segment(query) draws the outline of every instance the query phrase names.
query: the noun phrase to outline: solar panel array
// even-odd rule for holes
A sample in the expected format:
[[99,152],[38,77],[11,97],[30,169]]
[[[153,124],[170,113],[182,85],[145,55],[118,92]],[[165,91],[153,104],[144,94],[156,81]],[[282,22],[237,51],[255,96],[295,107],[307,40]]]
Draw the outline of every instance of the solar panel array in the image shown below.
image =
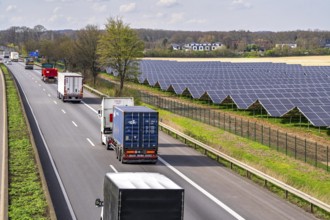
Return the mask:
[[151,86],[158,86],[165,91],[172,91],[179,95],[188,95],[195,99],[208,99],[217,104],[222,104],[226,101],[230,100],[235,103],[238,109],[250,109],[256,104],[260,104],[267,112],[270,116],[277,117],[281,117],[294,109],[298,109],[315,127],[330,127],[330,66],[302,66],[298,64],[273,63],[269,62],[259,63],[242,63],[220,62],[216,61],[212,62],[193,62],[161,61],[143,60],[140,64],[141,74],[139,78],[139,83],[147,83]]

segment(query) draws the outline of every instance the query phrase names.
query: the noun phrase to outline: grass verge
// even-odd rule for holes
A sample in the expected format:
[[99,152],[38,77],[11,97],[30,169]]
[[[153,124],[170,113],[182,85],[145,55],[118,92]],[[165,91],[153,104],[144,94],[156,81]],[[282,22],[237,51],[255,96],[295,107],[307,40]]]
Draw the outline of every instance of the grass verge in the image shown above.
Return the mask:
[[5,66],[1,63],[1,68],[4,74],[5,78],[7,97],[8,127],[8,150],[9,184],[8,188],[9,204],[8,213],[9,219],[16,220],[27,219],[50,219],[49,210],[41,183],[38,168],[36,164],[34,151],[31,143],[27,125],[24,116],[19,96],[13,80]]

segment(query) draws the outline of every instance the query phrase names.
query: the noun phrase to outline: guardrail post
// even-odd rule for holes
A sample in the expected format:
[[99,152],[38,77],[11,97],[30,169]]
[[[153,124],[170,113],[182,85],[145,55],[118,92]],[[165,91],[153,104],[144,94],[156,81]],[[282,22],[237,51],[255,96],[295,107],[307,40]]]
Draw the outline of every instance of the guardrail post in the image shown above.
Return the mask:
[[267,184],[268,182],[265,178],[264,183],[264,187],[267,188]]
[[313,213],[314,213],[314,206],[311,202],[310,204],[310,212]]
[[285,190],[285,197],[287,200],[288,196],[288,190]]

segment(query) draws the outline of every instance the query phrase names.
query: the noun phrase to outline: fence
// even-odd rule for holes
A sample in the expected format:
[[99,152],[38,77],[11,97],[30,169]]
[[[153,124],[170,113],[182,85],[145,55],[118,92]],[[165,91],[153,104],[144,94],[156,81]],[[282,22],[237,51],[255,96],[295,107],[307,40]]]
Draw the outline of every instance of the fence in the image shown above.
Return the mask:
[[147,93],[140,92],[141,101],[157,107],[174,113],[189,118],[211,125],[241,136],[255,141],[270,147],[302,161],[327,170],[330,171],[329,162],[330,154],[329,147],[316,142],[312,142],[304,138],[301,138],[293,134],[283,132],[277,129],[274,129],[255,122],[248,121],[219,111],[215,109],[199,107],[195,105],[180,102],[169,97],[152,95]]

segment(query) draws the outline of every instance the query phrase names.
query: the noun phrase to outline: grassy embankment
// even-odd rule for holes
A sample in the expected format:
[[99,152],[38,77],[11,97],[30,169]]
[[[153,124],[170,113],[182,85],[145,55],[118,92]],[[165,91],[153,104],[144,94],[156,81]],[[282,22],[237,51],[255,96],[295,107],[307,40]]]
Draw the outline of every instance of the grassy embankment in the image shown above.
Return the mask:
[[8,122],[8,152],[9,156],[8,160],[9,172],[9,188],[8,186],[9,202],[8,215],[10,219],[15,219],[19,220],[24,219],[50,219],[49,211],[44,192],[42,187],[39,173],[35,158],[35,153],[32,146],[28,129],[18,94],[13,80],[4,65],[0,64],[5,77],[6,84],[7,100]]
[[[330,205],[330,173],[303,162],[295,159],[259,143],[247,139],[208,125],[159,109],[157,109],[163,122],[188,135],[210,146],[261,171],[302,191]],[[113,87],[103,80],[98,80],[96,88],[100,91],[111,96],[115,94]],[[289,194],[288,200],[307,210],[311,209],[309,204]],[[319,209],[314,209],[315,215],[324,219],[330,219],[330,213],[325,213]],[[285,198],[285,192],[274,186],[268,186],[268,189],[277,194],[281,197]],[[263,186],[263,181],[252,175],[251,180]],[[151,89],[141,85],[133,85],[140,89]],[[233,169],[242,175],[246,174],[238,168]],[[126,92],[125,96],[134,96],[134,93]],[[212,158],[215,159],[215,155],[208,155]],[[225,161],[221,161],[225,164],[229,166]],[[101,75],[103,78],[108,76]],[[155,94],[157,91],[153,89]]]

